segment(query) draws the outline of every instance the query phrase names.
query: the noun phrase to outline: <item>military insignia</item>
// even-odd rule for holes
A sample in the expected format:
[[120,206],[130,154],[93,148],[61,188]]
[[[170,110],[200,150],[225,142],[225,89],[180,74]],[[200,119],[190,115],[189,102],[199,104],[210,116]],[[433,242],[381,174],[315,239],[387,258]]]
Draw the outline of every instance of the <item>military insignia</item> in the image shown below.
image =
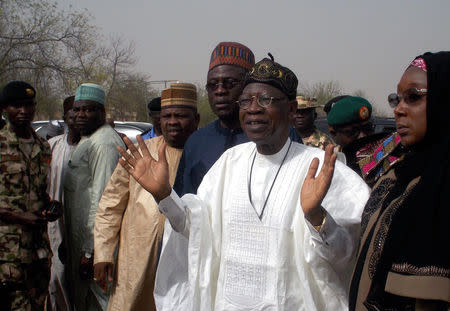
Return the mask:
[[34,97],[35,94],[33,90],[29,88],[26,88],[25,91],[28,97]]
[[359,110],[359,116],[361,120],[365,120],[369,118],[370,114],[370,112],[367,106],[362,106]]

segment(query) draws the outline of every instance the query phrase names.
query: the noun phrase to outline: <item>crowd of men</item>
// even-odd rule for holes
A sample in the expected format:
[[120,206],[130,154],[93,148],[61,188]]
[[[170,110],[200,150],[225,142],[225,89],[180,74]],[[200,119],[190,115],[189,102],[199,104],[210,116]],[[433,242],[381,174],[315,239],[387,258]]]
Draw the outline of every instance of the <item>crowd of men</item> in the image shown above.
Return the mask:
[[[209,102],[218,119],[198,130],[197,87],[188,83],[174,83],[162,91],[161,97],[152,99],[147,106],[153,128],[137,137],[138,144],[133,145],[127,137],[122,137],[106,122],[105,93],[101,86],[91,83],[83,83],[63,103],[65,132],[46,141],[37,135],[31,126],[36,107],[36,89],[22,80],[9,82],[0,92],[0,106],[7,120],[0,131],[0,299],[7,310],[237,310],[347,310],[349,285],[359,244],[361,215],[374,183],[398,158],[399,136],[395,133],[374,134],[371,105],[364,97],[342,96],[330,100],[326,107],[330,136],[315,127],[318,105],[315,99],[297,95],[298,79],[291,70],[274,61],[272,56],[255,63],[254,55],[248,47],[235,42],[220,42],[211,53],[206,86]],[[391,156],[374,157],[380,151]]]

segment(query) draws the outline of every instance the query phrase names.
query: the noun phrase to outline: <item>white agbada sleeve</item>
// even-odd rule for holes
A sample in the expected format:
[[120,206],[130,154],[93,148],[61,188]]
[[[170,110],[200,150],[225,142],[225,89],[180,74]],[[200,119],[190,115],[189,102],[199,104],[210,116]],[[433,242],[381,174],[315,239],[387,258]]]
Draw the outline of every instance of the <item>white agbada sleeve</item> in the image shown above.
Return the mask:
[[[319,233],[305,220],[299,201],[300,189],[312,158],[316,156],[323,161],[323,152],[298,145],[293,153],[293,166],[297,171],[285,172],[286,188],[282,190],[293,195],[286,199],[293,212],[290,222],[291,230],[280,230],[280,257],[288,261],[281,268],[278,282],[282,281],[282,285],[276,285],[286,298],[279,303],[280,310],[293,310],[304,308],[308,310],[345,310],[347,306],[347,289],[356,250],[358,246],[359,226],[362,210],[369,195],[369,189],[355,173],[341,163],[337,163],[331,187],[322,204],[327,211],[327,219]],[[166,216],[175,230],[166,225],[162,252],[158,269],[155,290],[155,299],[158,310],[242,310],[231,305],[223,295],[223,273],[221,265],[223,242],[223,204],[229,199],[223,195],[233,193],[230,189],[238,182],[233,174],[228,176],[229,171],[237,172],[242,169],[236,161],[250,151],[246,150],[239,154],[240,149],[245,149],[248,143],[228,150],[205,175],[197,195],[187,194],[180,199],[173,190],[170,196],[160,202],[160,209]],[[289,173],[297,175],[289,177]]]

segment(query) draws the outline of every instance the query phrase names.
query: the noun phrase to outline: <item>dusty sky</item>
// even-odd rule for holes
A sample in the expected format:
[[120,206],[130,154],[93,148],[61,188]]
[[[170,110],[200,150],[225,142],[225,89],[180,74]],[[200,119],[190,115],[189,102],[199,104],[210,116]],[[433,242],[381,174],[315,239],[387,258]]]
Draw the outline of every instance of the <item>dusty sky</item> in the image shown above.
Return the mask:
[[426,1],[410,0],[397,1],[329,0],[301,1],[265,0],[231,0],[225,1],[203,0],[59,0],[62,6],[72,5],[76,9],[87,8],[94,18],[93,23],[99,27],[104,35],[118,34],[136,43],[136,55],[139,59],[137,69],[151,76],[151,80],[169,79],[205,84],[210,54],[219,41],[236,41],[246,44],[254,53],[257,61],[266,56],[269,51],[274,55],[276,61],[290,68],[296,73],[300,83],[312,83],[331,80],[339,81],[346,92],[352,92],[359,89],[364,91],[377,110],[391,113],[386,100],[388,94],[396,90],[396,86],[408,62],[425,51],[450,50],[450,0],[430,0]]

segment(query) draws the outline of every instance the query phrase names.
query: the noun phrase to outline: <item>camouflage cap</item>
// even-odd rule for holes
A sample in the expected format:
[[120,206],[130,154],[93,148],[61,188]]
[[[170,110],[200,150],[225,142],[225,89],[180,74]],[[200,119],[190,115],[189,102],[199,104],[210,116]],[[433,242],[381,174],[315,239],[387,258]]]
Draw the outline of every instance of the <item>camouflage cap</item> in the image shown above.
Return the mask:
[[301,109],[316,108],[321,106],[318,103],[316,98],[311,98],[303,96],[297,96],[296,99],[298,104],[297,109]]
[[367,120],[371,117],[372,109],[372,105],[365,99],[361,97],[353,96],[348,96],[338,101],[331,109],[327,117],[328,123],[331,126],[348,124],[353,123],[359,122]]

